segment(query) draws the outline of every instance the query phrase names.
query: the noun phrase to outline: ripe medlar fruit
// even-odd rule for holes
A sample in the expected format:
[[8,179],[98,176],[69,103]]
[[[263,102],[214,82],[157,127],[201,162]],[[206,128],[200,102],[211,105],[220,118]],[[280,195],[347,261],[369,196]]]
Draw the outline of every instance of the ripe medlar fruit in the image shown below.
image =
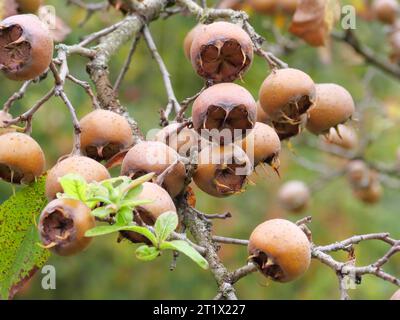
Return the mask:
[[212,196],[221,198],[240,193],[243,189],[248,177],[251,173],[253,168],[250,160],[244,151],[239,147],[233,144],[225,146],[211,145],[203,149],[198,156],[198,166],[193,178],[196,185],[203,191]]
[[367,204],[374,204],[380,201],[381,198],[383,194],[383,189],[379,181],[375,180],[373,180],[367,187],[363,188],[355,188],[353,191],[355,197],[363,202]]
[[12,115],[7,112],[1,110],[0,113],[0,135],[11,132],[15,132],[15,129],[9,127],[5,127],[7,121],[11,121],[13,119]]
[[368,186],[370,182],[370,170],[366,163],[364,161],[360,160],[352,160],[347,164],[346,169],[346,176],[348,180],[352,187],[359,188],[364,188]]
[[399,5],[396,0],[374,0],[373,4],[372,5],[372,10],[377,19],[386,24],[392,24],[395,22],[397,15],[399,11]]
[[252,233],[249,240],[248,250],[251,260],[256,263],[263,275],[275,281],[282,282],[289,282],[299,277],[305,273],[310,265],[311,255],[311,246],[309,241],[303,231],[296,225],[289,221],[281,219],[271,219],[257,226]]
[[111,111],[98,109],[88,114],[80,120],[81,134],[81,150],[83,154],[98,161],[109,159],[122,150],[127,148],[133,144],[133,135],[132,130],[127,120],[123,116]]
[[303,127],[303,116],[301,116],[299,122],[299,123],[292,124],[284,122],[278,122],[272,121],[272,124],[281,141],[283,141],[291,138],[298,135],[302,131]]
[[191,48],[193,41],[194,38],[199,31],[203,25],[204,24],[198,24],[189,31],[185,37],[184,40],[183,46],[185,55],[188,60],[190,60],[191,59],[190,54]]
[[17,13],[17,5],[15,0],[4,0],[0,2],[0,20],[2,20],[10,16],[16,15]]
[[265,163],[270,165],[277,170],[279,167],[279,154],[281,150],[281,145],[279,137],[273,128],[265,124],[258,122],[256,122],[254,129],[243,140],[238,143],[246,153],[252,162],[254,166],[256,166],[261,163]]
[[390,299],[391,300],[400,300],[400,289],[398,290],[394,293]]
[[46,181],[46,195],[49,200],[56,198],[57,193],[64,191],[58,180],[64,176],[72,173],[77,174],[84,178],[86,182],[90,183],[95,181],[99,182],[110,178],[110,175],[108,171],[103,165],[92,159],[84,156],[71,156],[64,159],[57,163],[53,168],[49,170]]
[[315,101],[315,85],[312,79],[305,73],[296,69],[287,68],[274,71],[266,78],[261,86],[259,93],[259,98],[260,104],[264,111],[269,115],[271,119],[279,125],[289,124],[291,126],[296,126],[302,122],[301,116],[307,112],[313,105]]
[[36,13],[38,10],[41,4],[42,0],[16,0],[18,7],[18,12],[23,13]]
[[12,80],[22,81],[34,79],[44,73],[51,63],[53,54],[53,40],[51,35],[45,25],[40,21],[38,17],[32,14],[25,14],[8,17],[0,23],[0,67],[7,77]]
[[29,136],[25,134],[16,132],[11,132],[1,135],[0,136],[0,178],[8,182],[19,184],[22,183],[29,183],[33,181],[38,177],[43,174],[45,167],[45,157],[41,148],[37,142]]
[[300,181],[289,181],[284,184],[280,189],[278,193],[278,201],[282,208],[291,212],[295,213],[299,213],[305,210],[309,203],[311,195],[308,186],[304,182]]
[[160,142],[152,141],[145,141],[139,143],[132,147],[123,160],[121,170],[121,175],[129,176],[133,178],[137,178],[145,174],[153,172],[158,176],[164,174],[162,185],[172,197],[176,196],[183,190],[186,176],[186,172],[184,164],[180,160],[179,154],[174,150],[168,146]]
[[73,199],[57,199],[50,202],[41,213],[38,227],[41,240],[44,245],[56,254],[63,256],[67,256],[75,254],[85,249],[90,243],[93,238],[85,237],[85,232],[95,227],[95,218],[91,215],[91,211],[83,202]]
[[243,75],[247,71],[251,64],[253,59],[253,44],[248,34],[240,26],[228,22],[220,21],[205,25],[201,25],[195,34],[192,43],[190,53],[192,65],[200,76],[215,83],[222,82],[230,82],[235,80]]
[[326,136],[323,137],[323,141],[329,144],[332,144],[340,147],[344,149],[349,150],[356,148],[358,144],[358,140],[357,135],[354,129],[351,127],[344,125],[340,124],[335,128],[331,128]]
[[192,118],[194,129],[207,139],[211,138],[218,143],[223,144],[228,144],[247,135],[249,129],[254,127],[256,120],[256,115],[257,109],[255,100],[252,96],[245,88],[233,83],[221,83],[208,88],[201,93],[194,102],[192,110]]
[[[142,184],[143,188],[142,192],[139,194],[135,200],[151,200],[152,202],[147,204],[141,205],[135,208],[137,215],[133,218],[137,224],[145,223],[146,225],[153,226],[158,217],[165,212],[170,211],[176,212],[177,211],[173,201],[167,191],[155,183],[146,182]],[[137,233],[128,231],[129,232],[122,232],[123,236],[129,239],[133,242],[138,243],[140,242],[149,243],[149,240],[143,236]]]
[[309,110],[309,117],[307,121],[306,128],[312,133],[317,134],[325,134],[332,128],[344,123],[351,118],[355,110],[355,107],[353,99],[350,93],[344,88],[336,84],[326,83],[328,84],[320,84],[316,85],[316,96],[317,96],[315,105]]
[[201,138],[198,133],[194,130],[187,127],[182,127],[182,123],[172,123],[165,127],[157,133],[154,139],[156,141],[161,142],[167,145],[176,151],[183,156],[188,156],[194,148],[198,148],[200,143],[202,143]]

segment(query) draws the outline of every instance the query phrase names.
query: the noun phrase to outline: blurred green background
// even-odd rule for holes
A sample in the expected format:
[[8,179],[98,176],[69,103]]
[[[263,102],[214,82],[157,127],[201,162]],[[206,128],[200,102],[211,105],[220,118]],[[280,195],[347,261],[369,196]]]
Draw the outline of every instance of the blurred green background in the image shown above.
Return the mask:
[[[292,159],[297,155],[325,165],[333,171],[345,163],[301,143],[306,138],[314,142],[318,139],[305,132],[292,141],[294,151],[290,151],[285,143],[282,157],[281,180],[271,172],[260,172],[255,178],[256,186],[249,186],[246,193],[223,200],[213,198],[196,190],[197,208],[207,213],[233,212],[233,219],[215,222],[214,229],[217,235],[247,238],[255,226],[267,219],[281,217],[295,221],[304,215],[313,215],[311,227],[315,244],[326,244],[357,234],[373,232],[390,232],[394,238],[400,238],[400,190],[386,188],[382,201],[375,206],[362,204],[354,198],[344,178],[339,178],[314,194],[308,211],[301,216],[289,215],[276,205],[276,191],[282,183],[291,179],[299,179],[311,184],[319,175],[300,166]],[[216,286],[211,273],[202,270],[185,257],[180,257],[175,271],[169,271],[172,256],[167,254],[151,263],[139,262],[134,255],[135,246],[127,242],[117,244],[115,235],[95,240],[89,249],[77,256],[65,258],[52,256],[48,263],[54,265],[57,271],[57,290],[44,291],[40,285],[42,276],[39,272],[17,298],[32,299],[206,299],[215,297]],[[366,94],[361,81],[369,70],[347,46],[332,42],[330,49],[317,49],[301,44],[295,51],[280,57],[291,66],[305,71],[317,82],[335,82],[347,88],[358,103]],[[145,132],[159,125],[158,111],[166,105],[166,96],[158,67],[141,40],[120,92],[120,99]],[[300,279],[288,284],[278,284],[267,280],[258,274],[248,276],[236,285],[239,297],[245,299],[337,299],[339,294],[336,275],[318,261],[313,261],[310,270]],[[381,133],[387,124],[395,124],[390,129],[386,129],[368,151],[369,159],[390,163],[395,161],[395,153],[400,141],[400,99],[399,82],[377,70],[370,84],[370,91],[380,101],[367,114],[367,131]],[[202,87],[202,83],[183,54],[182,43],[185,35],[196,23],[193,17],[177,15],[164,20],[160,19],[150,25],[160,53],[164,59],[170,72],[177,97],[181,100],[196,93]],[[53,97],[36,115],[33,122],[33,137],[39,141],[46,153],[48,169],[53,166],[58,157],[69,152],[72,146],[72,125],[66,107]],[[77,25],[84,17],[84,11],[58,1],[45,1],[55,6],[57,13],[74,29],[65,42],[72,45],[82,37],[116,21],[122,17],[113,10],[95,15],[83,28]],[[387,56],[389,51],[383,25],[376,22],[367,22],[357,19],[357,34],[380,55]],[[396,289],[393,285],[371,276],[366,276],[356,290],[350,290],[351,297],[358,299],[388,299]],[[280,32],[291,39],[286,30],[290,18],[261,16],[250,12],[251,20],[257,31],[269,41],[275,41],[270,25],[281,25]],[[269,72],[266,62],[257,57],[242,83],[256,98],[261,83]],[[53,84],[50,77],[41,83],[32,86],[23,100],[18,101],[10,110],[15,116],[32,106]],[[231,270],[246,264],[247,250],[243,247],[224,245],[220,252],[221,259]],[[378,242],[369,242],[358,246],[356,252],[358,264],[369,264],[385,253],[386,247]],[[68,83],[66,90],[80,117],[89,112],[91,107],[89,99],[81,88]],[[110,78],[115,80],[130,48],[129,42],[111,61]],[[71,73],[81,79],[89,80],[85,72],[85,58],[71,57],[69,63]],[[21,85],[1,77],[1,101],[5,101]],[[385,268],[389,272],[400,275],[400,256],[396,256]],[[10,185],[0,182],[0,203],[13,193]],[[344,260],[345,255],[336,255]]]

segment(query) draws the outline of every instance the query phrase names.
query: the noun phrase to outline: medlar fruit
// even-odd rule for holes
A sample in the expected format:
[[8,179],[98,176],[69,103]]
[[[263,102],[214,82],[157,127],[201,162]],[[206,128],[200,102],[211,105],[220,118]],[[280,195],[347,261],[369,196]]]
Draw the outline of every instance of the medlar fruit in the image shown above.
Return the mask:
[[248,130],[254,127],[256,120],[256,115],[257,109],[255,100],[252,96],[245,88],[233,83],[221,83],[208,88],[201,93],[194,102],[192,110],[192,118],[194,129],[207,139],[211,138],[218,143],[223,144],[228,144],[237,139],[241,139],[248,134]]
[[374,204],[380,201],[381,198],[383,194],[383,189],[379,181],[377,180],[373,180],[367,187],[363,188],[355,188],[353,191],[355,197],[361,201],[367,204]]
[[291,124],[290,123],[278,122],[272,121],[272,124],[281,141],[283,141],[291,138],[298,135],[302,130],[303,126],[302,125],[303,121],[303,117],[300,117],[299,123]]
[[315,105],[309,110],[309,117],[307,121],[306,128],[312,133],[317,134],[325,134],[332,128],[344,123],[351,118],[355,110],[355,107],[353,99],[350,93],[344,87],[334,84],[318,84],[316,87],[316,96],[317,96]]
[[37,142],[29,136],[25,134],[16,132],[12,132],[0,135],[0,179],[16,184],[33,182],[36,178],[42,175],[45,169],[45,157],[41,148]]
[[284,184],[280,189],[278,193],[278,200],[281,207],[288,211],[295,213],[299,213],[305,210],[309,203],[311,195],[308,186],[304,182],[300,181],[289,181]]
[[162,185],[172,197],[176,196],[183,190],[186,176],[186,172],[184,164],[180,161],[179,154],[174,150],[168,146],[160,142],[152,141],[145,141],[139,143],[132,147],[123,160],[120,174],[136,178],[148,173],[154,172],[157,176],[164,175]]
[[258,122],[257,121],[254,128],[239,144],[246,153],[249,158],[252,162],[254,166],[256,166],[261,163],[265,163],[270,165],[276,169],[280,168],[279,167],[279,154],[281,150],[281,145],[279,137],[273,128],[265,124]]
[[312,79],[305,73],[296,69],[287,68],[274,71],[266,78],[261,86],[259,93],[259,98],[260,104],[263,109],[270,117],[274,121],[280,124],[288,124],[293,126],[299,124],[301,121],[300,117],[304,114],[311,108],[315,101],[315,85]]
[[[141,205],[135,208],[137,214],[134,218],[135,222],[139,224],[144,223],[150,226],[154,225],[155,222],[159,216],[165,212],[170,211],[176,212],[177,211],[173,201],[167,191],[155,183],[146,182],[142,184],[143,188],[142,192],[139,194],[135,200],[151,200],[152,202],[147,204]],[[136,243],[142,242],[149,243],[149,240],[143,236],[137,233],[133,232],[122,232],[123,236]]]
[[127,120],[123,116],[111,111],[98,109],[88,114],[80,120],[81,134],[81,150],[83,154],[98,161],[109,159],[122,150],[127,148],[133,144],[133,135],[132,130]]
[[201,138],[196,131],[187,127],[182,127],[182,123],[172,123],[165,127],[157,133],[154,139],[156,141],[161,142],[167,145],[176,151],[183,156],[188,156],[194,148],[198,148],[200,143],[202,143]]
[[57,163],[53,168],[49,170],[47,177],[46,184],[46,195],[49,200],[56,198],[57,193],[64,191],[58,180],[64,176],[72,173],[77,174],[84,178],[86,182],[90,183],[95,181],[99,182],[110,178],[110,175],[108,171],[103,165],[92,159],[84,156],[71,156],[64,159]]
[[191,48],[193,41],[194,38],[199,31],[203,25],[204,24],[198,24],[188,32],[184,39],[184,41],[183,46],[185,55],[188,60],[192,59],[191,58],[190,54]]
[[260,13],[267,14],[271,14],[275,13],[277,8],[277,4],[278,0],[249,0],[248,3],[255,11]]
[[390,299],[391,300],[400,300],[400,289],[398,290],[394,293]]
[[16,0],[18,7],[18,12],[23,13],[36,13],[38,10],[40,6],[42,1],[40,0]]
[[271,219],[257,226],[252,233],[249,240],[248,250],[251,260],[256,263],[263,275],[277,282],[289,282],[299,277],[305,273],[309,267],[311,258],[311,246],[309,241],[303,231],[296,225],[289,221],[281,219]]
[[38,17],[32,14],[25,14],[8,17],[0,23],[0,68],[10,80],[24,81],[33,79],[44,73],[49,66],[51,62],[53,54],[53,40],[51,35],[45,25],[40,21]]
[[365,162],[361,160],[352,160],[347,164],[346,169],[346,176],[351,186],[358,188],[364,188],[368,186],[370,182],[370,170],[369,168]]
[[383,23],[388,24],[392,24],[395,22],[397,15],[399,11],[399,5],[396,0],[374,0],[373,4],[372,5],[372,10],[377,19]]
[[251,173],[253,168],[250,160],[244,151],[238,146],[232,144],[227,146],[211,145],[205,148],[199,153],[198,160],[198,166],[193,178],[196,185],[203,191],[212,196],[221,198],[240,193],[243,189],[248,177]]
[[264,111],[259,102],[258,100],[256,104],[257,105],[257,109],[256,114],[257,112],[257,116],[256,118],[257,122],[260,122],[265,124],[270,125],[272,124],[271,120],[267,113]]
[[50,202],[41,213],[38,226],[40,236],[42,243],[54,253],[63,256],[67,256],[75,254],[85,249],[90,243],[93,238],[85,237],[85,232],[95,227],[95,218],[91,215],[91,211],[83,202],[73,199],[57,199]]
[[240,26],[227,22],[220,21],[205,25],[201,25],[195,34],[192,43],[190,53],[192,65],[200,76],[215,83],[222,82],[230,82],[235,80],[243,75],[247,71],[251,64],[253,59],[253,44],[248,34]]
[[335,128],[331,128],[326,136],[323,137],[323,141],[329,144],[332,144],[340,147],[344,149],[349,150],[356,148],[358,144],[358,140],[357,135],[354,129],[348,126],[347,126],[340,124]]

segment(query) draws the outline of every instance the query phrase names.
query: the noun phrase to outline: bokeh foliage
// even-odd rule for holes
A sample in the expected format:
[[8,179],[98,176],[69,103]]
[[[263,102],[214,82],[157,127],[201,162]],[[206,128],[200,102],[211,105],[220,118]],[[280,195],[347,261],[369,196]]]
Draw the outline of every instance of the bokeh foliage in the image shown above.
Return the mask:
[[[179,299],[212,298],[216,293],[214,281],[211,274],[196,267],[185,257],[180,257],[175,271],[169,272],[172,255],[165,254],[159,259],[150,263],[142,263],[135,258],[132,244],[125,242],[117,244],[115,234],[95,241],[88,250],[77,256],[65,258],[52,256],[49,262],[57,269],[57,290],[46,291],[40,288],[41,274],[37,275],[18,297],[32,299],[106,299]],[[265,219],[283,217],[293,221],[300,218],[283,212],[276,204],[276,190],[285,180],[298,179],[311,183],[318,178],[317,174],[298,165],[293,159],[297,155],[325,164],[333,170],[344,163],[311,148],[299,145],[303,137],[292,140],[294,152],[283,146],[281,180],[271,172],[260,172],[255,178],[257,186],[249,186],[246,193],[223,200],[212,198],[196,190],[198,208],[208,213],[232,211],[233,219],[215,222],[215,232],[220,235],[247,238],[254,227]],[[315,194],[307,214],[314,216],[311,226],[314,241],[319,244],[327,244],[356,234],[372,232],[389,232],[399,239],[399,190],[386,189],[383,200],[375,206],[365,205],[354,199],[344,178],[340,178]],[[333,42],[329,50],[317,49],[302,45],[293,52],[279,57],[294,67],[304,70],[317,82],[335,82],[347,88],[359,103],[366,93],[361,81],[369,69],[347,46]],[[159,125],[158,111],[166,104],[166,95],[158,68],[142,40],[120,92],[120,99],[139,123],[144,132]],[[332,271],[317,261],[313,261],[311,268],[304,277],[290,284],[276,284],[255,273],[237,283],[239,297],[246,299],[338,299],[337,279]],[[184,36],[195,24],[194,17],[176,16],[150,24],[160,53],[169,68],[178,99],[191,96],[202,87],[202,83],[183,54],[182,43]],[[48,169],[54,164],[57,158],[69,152],[72,146],[72,125],[66,107],[53,97],[35,116],[33,124],[33,137],[39,141],[46,153]],[[376,70],[369,89],[382,103],[367,115],[368,130],[379,133],[389,121],[400,122],[400,102],[399,81]],[[65,5],[64,1],[46,1],[55,6],[59,15],[75,30],[65,42],[71,44],[88,34],[119,19],[120,15],[112,10],[108,13],[95,16],[82,29],[77,25],[84,16],[83,10]],[[400,126],[395,126],[382,134],[368,152],[368,157],[373,160],[393,162],[399,142]],[[374,21],[366,23],[359,18],[356,33],[380,55],[387,56],[389,50],[382,26]],[[395,287],[379,279],[366,276],[357,290],[350,290],[351,297],[362,299],[387,299],[395,291]],[[241,84],[256,97],[261,83],[269,71],[264,60],[257,58]],[[33,85],[24,98],[13,106],[12,113],[17,115],[31,106],[51,87],[50,77],[40,84]],[[368,242],[358,247],[356,253],[359,264],[374,262],[387,248],[379,242]],[[219,254],[231,270],[246,263],[246,247],[224,246]],[[89,99],[81,88],[68,84],[66,90],[80,117],[88,113],[91,107]],[[269,41],[275,41],[270,26],[276,24],[276,18],[261,16],[250,12],[252,25]],[[78,78],[88,80],[85,70],[85,59],[71,56],[70,63],[71,73]],[[130,47],[129,43],[112,60],[110,69],[111,79],[116,78]],[[2,102],[18,88],[20,84],[6,80],[2,75]],[[385,268],[393,274],[400,274],[400,257],[396,256]],[[12,194],[11,186],[0,181],[0,203]],[[290,38],[286,31],[288,21],[280,19],[281,32]],[[317,140],[305,132],[306,139]]]

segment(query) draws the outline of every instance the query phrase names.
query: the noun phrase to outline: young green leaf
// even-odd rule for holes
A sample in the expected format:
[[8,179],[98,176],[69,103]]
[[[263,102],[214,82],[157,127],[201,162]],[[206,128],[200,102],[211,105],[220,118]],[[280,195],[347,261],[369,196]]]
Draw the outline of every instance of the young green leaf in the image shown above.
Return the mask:
[[135,253],[136,253],[136,257],[140,260],[145,261],[151,261],[155,259],[160,255],[160,251],[155,247],[150,247],[146,245],[145,245],[138,247]]
[[159,243],[161,243],[166,240],[167,240],[171,233],[177,228],[178,224],[178,218],[177,213],[172,211],[168,211],[160,215],[156,221],[155,226],[155,232]]
[[70,198],[71,198],[85,202],[86,198],[87,184],[83,177],[77,174],[68,174],[58,179],[63,189],[64,193],[65,194]]
[[118,210],[116,218],[117,224],[122,225],[128,225],[132,223],[133,221],[133,213],[131,208],[129,207],[123,207]]
[[175,240],[173,241],[167,242],[163,242],[160,246],[160,250],[173,250],[178,251],[186,255],[195,262],[202,268],[207,270],[209,266],[207,260],[197,251],[185,241],[179,240]]
[[109,207],[99,207],[92,211],[92,215],[101,219],[103,219],[110,215],[110,214],[114,212],[115,211],[111,208]]

